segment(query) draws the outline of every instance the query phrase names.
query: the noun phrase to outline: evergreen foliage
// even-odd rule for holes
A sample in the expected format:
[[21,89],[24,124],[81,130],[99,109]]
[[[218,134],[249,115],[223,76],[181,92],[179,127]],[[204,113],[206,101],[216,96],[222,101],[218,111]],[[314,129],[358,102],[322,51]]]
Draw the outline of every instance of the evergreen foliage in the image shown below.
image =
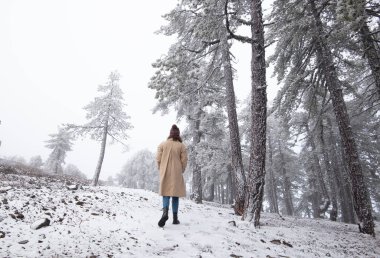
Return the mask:
[[124,108],[126,105],[123,98],[123,92],[119,86],[120,74],[116,71],[110,73],[107,83],[98,87],[98,91],[101,95],[97,97],[83,108],[87,111],[86,117],[88,121],[85,125],[66,124],[66,128],[72,132],[76,136],[90,136],[92,140],[101,141],[101,148],[98,162],[93,179],[93,184],[97,185],[105,153],[107,137],[111,137],[112,141],[120,143],[126,146],[125,142],[128,137],[127,131],[132,128],[132,126],[129,121],[130,117],[125,113]]
[[58,133],[48,135],[52,138],[47,141],[46,147],[53,150],[46,161],[44,168],[45,170],[54,174],[63,174],[63,170],[62,165],[65,163],[66,153],[71,150],[72,142],[72,137],[70,133],[66,130],[62,128],[58,128]]

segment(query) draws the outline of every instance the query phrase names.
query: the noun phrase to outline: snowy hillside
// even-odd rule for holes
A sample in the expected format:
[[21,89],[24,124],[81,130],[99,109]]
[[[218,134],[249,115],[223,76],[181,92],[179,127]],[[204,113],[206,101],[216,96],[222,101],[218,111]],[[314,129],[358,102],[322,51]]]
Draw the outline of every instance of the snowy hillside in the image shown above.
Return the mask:
[[[357,226],[321,220],[302,219],[291,217],[281,218],[279,215],[264,213],[261,220],[262,226],[259,230],[233,214],[231,209],[211,203],[199,205],[184,199],[180,199],[179,225],[171,224],[171,216],[164,229],[157,227],[157,222],[161,215],[161,199],[157,194],[152,192],[114,187],[84,187],[84,189],[70,190],[62,182],[49,180],[43,177],[32,177],[0,174],[0,257],[84,257],[88,256],[111,257],[282,257],[380,257],[379,227],[377,227],[377,238],[358,233]],[[50,220],[50,225],[34,230],[42,217]]]

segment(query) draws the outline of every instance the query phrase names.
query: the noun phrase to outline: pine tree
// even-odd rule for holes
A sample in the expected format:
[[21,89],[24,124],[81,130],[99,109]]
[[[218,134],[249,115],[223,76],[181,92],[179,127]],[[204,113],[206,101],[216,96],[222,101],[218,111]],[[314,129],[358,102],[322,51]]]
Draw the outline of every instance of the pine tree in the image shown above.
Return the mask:
[[360,39],[362,52],[366,58],[371,72],[373,83],[378,95],[377,99],[380,99],[380,50],[378,36],[378,27],[373,32],[370,27],[371,21],[374,16],[377,20],[379,16],[378,13],[379,3],[371,0],[363,0],[349,1],[337,0],[336,6],[337,18],[345,24],[349,28],[345,28],[356,38]]
[[274,173],[273,150],[274,149],[271,132],[270,126],[268,124],[268,129],[267,150],[267,163],[268,165],[266,183],[267,181],[266,187],[269,205],[269,209],[271,213],[279,213],[278,201],[277,192],[277,181],[275,178]]
[[[328,97],[322,99],[331,101],[339,130],[344,150],[344,160],[346,161],[351,181],[353,194],[355,202],[355,208],[360,224],[361,231],[370,234],[374,234],[373,223],[371,212],[371,205],[360,162],[359,154],[356,144],[342,90],[344,83],[339,80],[340,72],[344,71],[342,67],[338,67],[334,61],[334,57],[340,55],[333,51],[332,46],[339,46],[340,39],[331,24],[333,20],[329,7],[325,2],[310,0],[306,1],[275,1],[271,19],[275,22],[270,33],[272,40],[277,40],[276,50],[272,60],[276,60],[276,71],[280,79],[285,78],[284,87],[281,91],[277,100],[277,105],[288,112],[301,102],[305,92],[312,93],[308,96],[313,96],[324,89],[328,92]],[[322,114],[327,101],[319,105]],[[308,110],[312,102],[304,102],[304,106]],[[309,136],[310,145],[314,136]],[[319,100],[315,96],[309,100]],[[338,47],[335,51],[340,51]]]
[[[244,204],[244,198],[245,174],[242,161],[240,141],[237,119],[235,97],[233,82],[233,74],[230,57],[230,45],[228,41],[229,37],[223,23],[223,13],[224,5],[223,1],[208,0],[206,1],[183,1],[175,9],[164,17],[170,21],[169,25],[163,28],[161,31],[167,35],[172,35],[176,33],[178,37],[179,50],[185,52],[189,60],[207,60],[208,66],[205,70],[206,80],[215,81],[214,83],[220,87],[220,91],[224,92],[226,97],[225,102],[226,102],[232,151],[231,159],[232,165],[233,181],[235,185],[235,212],[241,215]],[[224,77],[213,76],[216,70],[223,70]],[[199,174],[199,168],[194,165],[194,175]],[[199,143],[197,134],[194,132],[194,143]],[[196,122],[192,121],[192,128],[198,128]],[[195,176],[194,180],[199,182],[199,177]]]
[[[238,17],[240,15],[235,15],[234,19],[239,22],[250,26],[252,38],[245,37],[234,34],[230,27],[228,1],[226,1],[225,5],[226,25],[227,29],[232,37],[243,42],[250,43],[252,49],[251,70],[252,74],[251,89],[251,122],[250,135],[251,139],[250,146],[250,158],[247,181],[247,186],[248,190],[245,196],[245,201],[243,218],[249,221],[254,220],[254,225],[259,227],[260,214],[261,214],[264,190],[265,178],[266,142],[266,119],[267,115],[266,80],[266,67],[265,54],[264,31],[261,1],[257,0],[244,2],[235,4],[233,13],[250,15],[250,21],[248,22]],[[247,10],[250,10],[246,13],[241,13]]]
[[43,162],[41,156],[39,155],[35,156],[34,156],[30,158],[29,165],[36,168],[41,168],[43,166]]
[[63,172],[63,174],[72,176],[77,177],[81,179],[87,179],[86,175],[80,171],[80,169],[76,166],[72,164],[67,164],[64,169]]
[[93,185],[97,186],[105,154],[107,139],[108,135],[114,141],[118,142],[125,145],[125,140],[128,138],[127,131],[133,127],[128,121],[130,117],[123,110],[126,105],[123,99],[123,93],[119,85],[120,75],[116,70],[109,75],[108,80],[105,85],[99,85],[98,90],[102,95],[96,98],[86,106],[84,108],[87,112],[86,118],[88,119],[88,123],[82,125],[69,124],[65,126],[76,135],[79,136],[89,135],[93,139],[101,142],[101,148],[99,157],[93,180]]
[[46,146],[48,148],[53,150],[46,161],[44,166],[45,170],[54,174],[63,174],[63,169],[61,165],[65,163],[66,153],[71,150],[72,142],[72,137],[70,133],[66,130],[60,127],[57,134],[50,134],[51,139],[48,140]]
[[156,192],[158,192],[159,177],[156,166],[155,155],[151,151],[147,150],[141,150],[133,155],[127,162],[123,167],[121,172],[117,176],[120,185],[131,188],[140,189],[144,189]]

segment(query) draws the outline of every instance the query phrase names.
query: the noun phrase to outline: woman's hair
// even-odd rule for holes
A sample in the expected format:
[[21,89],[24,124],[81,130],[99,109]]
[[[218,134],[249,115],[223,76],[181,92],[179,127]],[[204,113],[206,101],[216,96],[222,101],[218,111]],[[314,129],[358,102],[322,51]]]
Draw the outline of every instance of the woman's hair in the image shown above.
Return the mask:
[[182,142],[182,140],[180,136],[180,131],[178,127],[174,124],[174,126],[173,124],[170,130],[170,134],[168,138],[169,140],[170,138],[176,141]]

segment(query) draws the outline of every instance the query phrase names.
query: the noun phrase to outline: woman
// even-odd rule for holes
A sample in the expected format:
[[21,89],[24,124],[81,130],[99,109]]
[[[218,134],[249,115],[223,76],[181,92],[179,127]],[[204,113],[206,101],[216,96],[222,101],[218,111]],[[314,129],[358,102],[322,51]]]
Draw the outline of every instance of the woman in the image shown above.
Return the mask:
[[170,196],[172,199],[173,224],[179,224],[178,213],[179,197],[183,197],[186,196],[186,189],[182,173],[183,174],[187,165],[187,153],[185,145],[182,142],[179,129],[176,125],[173,125],[170,130],[170,134],[167,140],[162,143],[158,146],[157,155],[156,157],[158,168],[160,172],[160,182],[159,195],[163,196],[163,214],[158,223],[159,227],[163,227],[168,219],[168,215]]

